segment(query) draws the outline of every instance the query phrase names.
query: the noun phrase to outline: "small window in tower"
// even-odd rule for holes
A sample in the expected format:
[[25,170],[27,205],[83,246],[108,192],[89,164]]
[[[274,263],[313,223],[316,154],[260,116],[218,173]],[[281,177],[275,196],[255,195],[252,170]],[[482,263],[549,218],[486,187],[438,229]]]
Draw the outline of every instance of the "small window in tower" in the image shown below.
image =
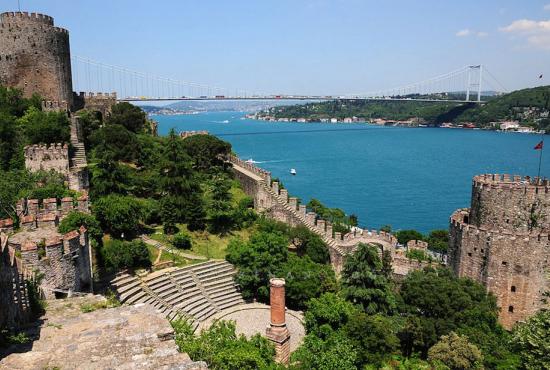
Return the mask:
[[505,266],[507,266],[507,262],[506,261],[502,261],[502,265]]
[[472,255],[472,253],[468,253],[468,256],[471,257]]
[[514,311],[514,307],[513,306],[509,306],[508,308],[508,312],[513,313]]
[[474,247],[474,251],[477,251],[477,247]]
[[516,292],[516,286],[511,286],[511,292]]

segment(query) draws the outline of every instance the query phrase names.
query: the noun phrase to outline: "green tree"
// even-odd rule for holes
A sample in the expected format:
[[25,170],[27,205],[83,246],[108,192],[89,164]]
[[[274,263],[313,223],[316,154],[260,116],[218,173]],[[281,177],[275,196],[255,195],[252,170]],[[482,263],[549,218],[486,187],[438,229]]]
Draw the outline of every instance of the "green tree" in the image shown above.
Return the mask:
[[137,235],[139,230],[139,224],[141,216],[141,208],[139,203],[135,198],[131,197],[112,194],[95,200],[92,209],[93,213],[101,225],[104,231],[111,234],[116,238],[123,238],[130,239]]
[[112,239],[105,242],[101,250],[102,257],[107,268],[116,270],[128,268],[149,268],[151,264],[148,248],[142,240],[124,241]]
[[396,327],[391,318],[379,314],[370,316],[361,312],[351,317],[343,329],[343,330],[350,342],[357,349],[358,359],[358,364],[370,364],[380,366],[394,354],[399,354],[400,343],[396,333]]
[[248,299],[255,298],[266,303],[269,297],[269,279],[281,270],[282,265],[287,261],[288,255],[288,238],[283,234],[276,232],[271,233],[259,231],[254,233],[247,242],[237,239],[232,240],[229,244],[227,251],[226,260],[238,267],[238,273],[235,279],[239,285],[244,298]]
[[347,258],[344,267],[342,274],[342,293],[352,302],[361,306],[364,311],[369,314],[380,313],[391,313],[395,311],[396,307],[396,302],[395,297],[392,291],[391,282],[386,275],[387,273],[378,255],[378,249],[373,246],[365,244],[359,244],[356,252]]
[[424,238],[422,234],[415,230],[401,230],[397,232],[396,231],[395,235],[397,238],[399,243],[405,245],[408,241],[413,240],[423,240]]
[[424,271],[414,271],[409,273],[403,282],[400,290],[401,304],[399,309],[402,316],[406,318],[406,323],[400,334],[404,355],[410,355],[417,352],[426,357],[428,349],[436,343],[440,337],[454,331],[462,335],[467,335],[470,341],[479,347],[485,353],[491,353],[491,362],[495,365],[509,356],[506,342],[507,338],[498,322],[498,310],[495,297],[487,293],[486,288],[468,278],[456,278],[451,271],[444,269],[435,270],[427,267]]
[[448,335],[445,335],[441,337],[440,341],[430,348],[428,352],[428,360],[433,363],[437,363],[439,362],[445,365],[451,370],[483,369],[483,357],[481,352],[475,345],[470,343],[467,337],[460,336],[453,332]]
[[550,369],[550,310],[542,310],[528,319],[525,323],[518,323],[513,332],[512,343],[517,352],[520,355],[522,368],[529,370],[542,369]]
[[276,369],[277,367],[274,361],[275,351],[272,344],[266,339],[257,334],[248,340],[244,335],[237,335],[234,322],[219,321],[215,322],[207,329],[201,331],[199,335],[194,335],[192,326],[183,320],[171,321],[175,334],[175,341],[180,351],[188,354],[193,361],[205,361],[209,369],[218,370],[237,370]]
[[442,253],[446,253],[448,248],[449,234],[448,230],[432,230],[428,236],[426,242],[427,240],[430,249]]
[[228,142],[223,141],[212,135],[194,135],[183,140],[183,146],[187,154],[192,158],[193,168],[200,172],[211,172],[213,169],[217,171],[221,169],[225,169],[226,165],[225,159],[231,152],[231,146]]
[[349,322],[352,317],[358,314],[357,309],[349,302],[335,294],[330,292],[322,295],[318,298],[311,299],[307,304],[307,309],[304,315],[304,322],[307,333],[311,333],[320,337],[323,333],[339,330]]
[[140,156],[140,144],[135,134],[121,125],[112,124],[110,125],[106,125],[90,134],[89,140],[93,150],[94,158],[98,159],[107,155],[116,161],[131,162],[135,162]]
[[286,263],[282,265],[281,269],[277,274],[277,276],[285,278],[286,282],[285,294],[287,306],[293,309],[303,310],[310,299],[318,297],[323,293],[336,290],[336,278],[331,266],[315,263],[307,256],[301,258],[291,254]]
[[43,143],[47,144],[54,143],[65,143],[69,142],[70,132],[68,119],[65,113],[61,112],[44,112],[32,106],[26,111],[25,115],[18,119],[18,124],[23,128],[28,144],[36,144]]
[[134,133],[142,132],[145,128],[147,123],[147,116],[145,112],[140,108],[131,104],[126,102],[122,102],[117,104],[113,106],[111,114],[106,121],[108,125],[119,125]]
[[172,240],[172,244],[175,248],[182,249],[191,249],[192,245],[192,241],[190,236],[186,232],[180,231],[179,233],[175,234]]
[[101,156],[96,164],[91,168],[91,189],[90,193],[93,198],[108,195],[114,193],[121,194],[125,194],[128,192],[129,174],[127,170],[117,162],[111,152],[104,152]]
[[289,230],[290,239],[296,250],[298,255],[310,257],[312,261],[325,264],[330,262],[330,257],[328,248],[322,239],[318,235],[313,233],[306,226],[298,226]]
[[295,368],[301,370],[308,370],[310,369],[323,370],[344,369],[349,370],[357,369],[356,364],[358,355],[357,350],[353,347],[348,338],[342,332],[331,332],[324,338],[309,334],[304,338],[304,342],[292,356],[292,360],[296,362]]
[[0,111],[0,170],[6,171],[15,168],[21,168],[24,161],[22,157],[23,150],[21,140],[14,116],[9,115]]
[[103,233],[99,223],[95,217],[90,214],[77,211],[71,211],[68,215],[63,218],[59,224],[58,229],[59,233],[67,233],[73,230],[76,230],[83,226],[87,229],[89,237],[97,242],[100,242],[103,235]]
[[235,226],[236,220],[234,219],[235,213],[232,208],[231,202],[232,198],[230,191],[231,187],[231,181],[224,175],[217,175],[219,176],[214,176],[211,182],[211,200],[209,208],[209,229],[212,233],[221,234],[227,234]]
[[78,113],[78,118],[80,123],[80,127],[82,132],[82,138],[86,149],[89,150],[91,147],[91,143],[90,138],[94,132],[100,129],[102,121],[100,116],[98,112],[91,111],[87,110],[83,110]]

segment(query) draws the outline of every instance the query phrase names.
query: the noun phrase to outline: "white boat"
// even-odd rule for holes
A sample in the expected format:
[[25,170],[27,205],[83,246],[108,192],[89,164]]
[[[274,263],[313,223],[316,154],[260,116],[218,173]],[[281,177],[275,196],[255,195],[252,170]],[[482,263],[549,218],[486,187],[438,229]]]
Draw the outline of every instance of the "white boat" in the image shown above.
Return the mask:
[[256,162],[251,158],[245,161],[245,162],[250,164],[254,164]]
[[221,122],[223,123],[229,123],[229,120],[225,120],[223,121]]
[[296,173],[296,170],[293,168],[290,169],[290,174],[292,175],[296,175],[297,171]]

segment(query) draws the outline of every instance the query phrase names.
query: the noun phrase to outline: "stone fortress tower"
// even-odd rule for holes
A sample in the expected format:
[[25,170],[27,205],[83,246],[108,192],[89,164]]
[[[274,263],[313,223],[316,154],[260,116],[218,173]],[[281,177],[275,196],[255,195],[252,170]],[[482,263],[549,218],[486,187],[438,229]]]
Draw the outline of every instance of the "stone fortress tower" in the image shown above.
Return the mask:
[[461,277],[469,277],[481,283],[496,296],[500,311],[499,319],[505,328],[511,329],[516,322],[523,321],[543,307],[548,307],[550,287],[550,181],[534,178],[496,174],[477,176],[473,178],[471,208],[458,210],[453,213],[450,220],[449,264],[452,269]]
[[21,89],[26,97],[30,97],[34,92],[39,92],[45,100],[55,102],[70,109],[72,105],[73,92],[72,87],[69,34],[66,29],[55,27],[53,18],[42,14],[22,12],[8,12],[0,14],[0,84]]

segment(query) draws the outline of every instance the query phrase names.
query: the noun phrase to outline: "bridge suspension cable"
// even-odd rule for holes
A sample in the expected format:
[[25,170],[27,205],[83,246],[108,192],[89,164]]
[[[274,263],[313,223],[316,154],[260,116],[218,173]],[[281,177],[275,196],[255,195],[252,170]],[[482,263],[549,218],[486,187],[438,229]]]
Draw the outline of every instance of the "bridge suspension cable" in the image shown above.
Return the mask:
[[222,98],[227,99],[271,99],[304,100],[359,99],[427,100],[468,101],[481,102],[483,90],[491,89],[495,92],[505,92],[506,90],[488,69],[482,65],[470,65],[421,81],[383,90],[335,96],[251,94],[244,90],[238,89],[234,90],[222,87],[164,77],[149,73],[132,70],[124,67],[107,64],[88,58],[80,56],[72,56],[73,79],[76,91],[105,92],[116,92],[119,100],[131,101],[168,100],[205,100]]
[[197,97],[204,96],[229,95],[230,91],[240,98],[251,95],[243,89],[233,89],[164,77],[149,73],[141,72],[119,66],[107,64],[88,58],[77,56],[72,56],[73,79],[76,91],[116,92],[121,99],[140,98],[176,99],[183,97]]

